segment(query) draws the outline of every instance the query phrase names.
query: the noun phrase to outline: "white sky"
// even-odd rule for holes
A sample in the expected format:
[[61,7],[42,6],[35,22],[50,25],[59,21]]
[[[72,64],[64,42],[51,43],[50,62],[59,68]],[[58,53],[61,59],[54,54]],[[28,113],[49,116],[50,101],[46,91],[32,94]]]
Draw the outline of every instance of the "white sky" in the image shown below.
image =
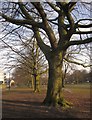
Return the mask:
[[[0,52],[1,50],[0,55],[0,69],[1,67],[4,71],[8,71],[6,70],[5,69],[4,63],[5,64],[6,63],[7,65],[8,62],[7,57],[9,57],[4,55],[8,52],[6,50],[2,50],[1,52],[2,47],[2,43],[0,41]],[[80,28],[81,31],[86,31],[91,29],[87,28],[89,29],[85,28],[87,29]],[[83,69],[83,67],[79,66],[78,69]],[[12,1],[16,2],[18,0],[14,1],[16,0],[12,0]],[[2,34],[1,34],[0,35],[0,39],[2,36]],[[82,59],[86,60],[85,59],[84,56]],[[1,31],[1,29],[0,29],[0,34],[1,33]],[[1,25],[0,28],[3,28],[2,27]],[[75,36],[76,38],[78,37],[76,36]],[[81,0],[84,1],[86,0]],[[89,70],[88,67],[87,69]],[[88,2],[88,0],[86,1]],[[3,0],[0,0],[1,1]],[[24,0],[24,1],[25,1],[26,0]],[[89,0],[90,1],[92,0]],[[3,59],[2,60],[2,58],[3,58]],[[9,1],[10,1],[10,0],[9,0]]]

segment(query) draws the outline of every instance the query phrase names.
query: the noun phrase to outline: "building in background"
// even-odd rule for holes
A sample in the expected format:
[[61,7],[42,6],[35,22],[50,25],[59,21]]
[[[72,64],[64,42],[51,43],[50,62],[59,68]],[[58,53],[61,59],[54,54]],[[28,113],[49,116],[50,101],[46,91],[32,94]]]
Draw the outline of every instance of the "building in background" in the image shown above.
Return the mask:
[[0,84],[4,84],[4,74],[3,70],[0,69]]

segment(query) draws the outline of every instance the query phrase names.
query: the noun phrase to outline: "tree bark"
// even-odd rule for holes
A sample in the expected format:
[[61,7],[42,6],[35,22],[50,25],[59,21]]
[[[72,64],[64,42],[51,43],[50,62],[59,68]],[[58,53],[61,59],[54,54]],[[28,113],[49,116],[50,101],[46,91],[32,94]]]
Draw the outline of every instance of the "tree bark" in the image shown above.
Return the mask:
[[34,75],[34,92],[40,92],[40,76],[38,75]]
[[51,105],[55,106],[59,104],[62,106],[66,105],[65,104],[65,103],[62,92],[62,74],[63,76],[62,68],[63,52],[59,52],[61,53],[55,54],[54,53],[49,57],[48,61],[49,67],[49,72],[48,85],[46,97],[43,103],[47,105]]

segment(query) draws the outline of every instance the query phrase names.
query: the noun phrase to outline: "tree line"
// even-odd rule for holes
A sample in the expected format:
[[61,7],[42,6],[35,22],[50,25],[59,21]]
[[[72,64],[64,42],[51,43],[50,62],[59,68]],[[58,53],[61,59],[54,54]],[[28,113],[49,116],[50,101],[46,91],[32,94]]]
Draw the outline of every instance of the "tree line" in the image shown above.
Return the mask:
[[86,70],[75,70],[72,74],[68,74],[68,72],[65,79],[65,84],[79,84],[82,83],[80,84],[85,83],[91,83],[92,82],[91,77],[92,71],[91,69],[88,73]]

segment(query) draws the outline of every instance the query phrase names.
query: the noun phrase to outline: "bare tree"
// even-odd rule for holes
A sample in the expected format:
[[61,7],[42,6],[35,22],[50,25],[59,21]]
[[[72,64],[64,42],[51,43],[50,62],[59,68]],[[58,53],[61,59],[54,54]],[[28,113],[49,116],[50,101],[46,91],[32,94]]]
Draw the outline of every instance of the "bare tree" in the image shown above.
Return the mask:
[[[40,90],[40,78],[41,74],[45,72],[46,70],[47,63],[45,62],[46,60],[42,53],[38,47],[36,40],[35,40],[33,36],[30,41],[29,39],[28,39],[23,36],[22,37],[18,34],[20,33],[17,33],[16,37],[18,41],[18,45],[17,44],[17,43],[14,44],[12,40],[8,42],[7,42],[3,40],[2,41],[4,44],[3,49],[6,49],[6,47],[8,51],[9,49],[9,53],[11,55],[8,55],[8,59],[11,59],[7,62],[13,62],[13,66],[12,64],[8,65],[10,64],[7,64],[9,69],[14,68],[15,68],[15,72],[19,73],[17,72],[21,73],[22,76],[25,76],[23,75],[22,74],[21,68],[22,69],[24,69],[23,72],[23,74],[25,74],[27,78],[27,75],[30,76],[30,81],[31,81],[33,88],[33,89],[35,92],[39,92]],[[29,79],[28,77],[28,80],[25,77],[26,81],[27,82]],[[13,59],[12,60],[10,56],[12,56]],[[18,36],[19,36],[19,40],[18,40]],[[13,54],[10,53],[11,52],[13,52]],[[33,38],[33,42],[32,40]],[[21,69],[19,69],[20,67]],[[14,56],[16,57],[13,57]]]
[[40,92],[40,78],[41,74],[45,72],[46,70],[47,63],[44,61],[46,61],[42,53],[38,47],[37,43],[33,37],[34,40],[30,42],[32,43],[30,45],[29,43],[27,47],[25,43],[23,43],[24,45],[23,49],[24,48],[26,47],[26,52],[24,52],[24,56],[23,59],[20,55],[20,58],[17,60],[24,65],[26,70],[27,71],[29,71],[27,72],[33,76],[33,81],[30,82],[35,83],[33,85],[35,86],[33,87],[35,92]]
[[[60,104],[64,106],[68,104],[66,100],[63,99],[62,92],[62,77],[63,73],[62,69],[63,65],[63,60],[80,65],[84,67],[90,65],[85,65],[81,63],[77,63],[79,62],[67,59],[66,55],[67,51],[70,46],[80,46],[82,49],[82,45],[92,42],[92,38],[90,35],[92,31],[87,28],[92,28],[92,23],[89,22],[92,21],[89,16],[90,16],[89,12],[90,8],[90,3],[72,2],[73,1],[67,2],[59,2],[53,1],[52,3],[50,2],[41,3],[39,2],[24,2],[23,4],[22,0],[19,0],[19,2],[13,3],[12,2],[6,3],[2,3],[3,8],[2,9],[0,13],[2,22],[5,26],[9,23],[14,24],[18,26],[16,29],[18,29],[18,27],[23,27],[30,30],[30,31],[35,37],[38,45],[44,54],[48,62],[49,67],[49,71],[48,86],[46,97],[44,101],[45,104],[51,105],[56,105]],[[80,35],[76,38],[72,39],[73,35]],[[46,36],[46,40],[42,39]],[[47,45],[46,41],[50,42]]]

